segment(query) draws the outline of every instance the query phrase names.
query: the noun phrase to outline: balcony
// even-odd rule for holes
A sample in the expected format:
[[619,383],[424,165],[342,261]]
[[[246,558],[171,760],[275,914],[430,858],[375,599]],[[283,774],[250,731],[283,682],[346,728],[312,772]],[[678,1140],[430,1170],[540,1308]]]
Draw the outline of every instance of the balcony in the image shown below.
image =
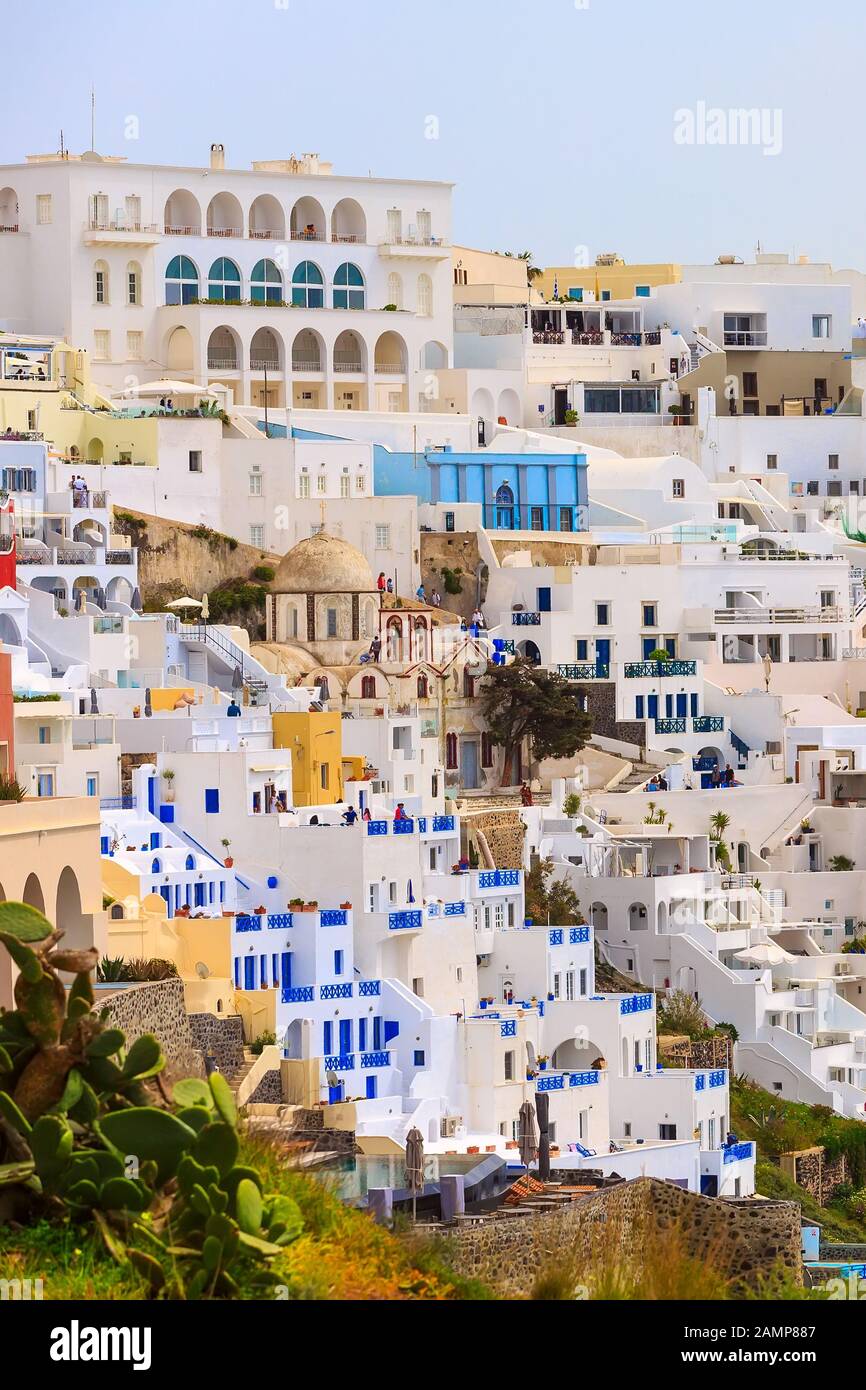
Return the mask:
[[408,910],[404,911],[388,913],[388,924],[389,930],[420,930],[422,926],[422,912],[418,910]]
[[737,608],[727,607],[713,610],[714,623],[721,625],[732,624],[755,625],[769,624],[773,625],[847,623],[851,621],[850,610],[840,605],[822,607],[817,606],[789,608],[774,608],[759,606],[751,608]]
[[243,238],[244,235],[243,228],[221,228],[207,227],[206,231],[207,237],[220,238]]
[[697,664],[694,660],[673,659],[667,662],[644,661],[640,662],[630,662],[624,664],[624,678],[645,679],[656,679],[670,677],[696,676]]
[[724,717],[712,716],[700,716],[692,718],[692,731],[695,733],[720,733],[724,732],[725,722]]
[[685,734],[687,726],[687,721],[685,717],[674,717],[670,718],[656,718],[654,724],[656,733],[665,735],[678,734]]
[[220,358],[208,356],[207,367],[209,371],[230,372],[238,372],[240,369],[239,364],[236,358]]
[[608,680],[610,676],[610,665],[605,663],[579,663],[577,664],[560,664],[557,669],[560,676],[567,680],[580,682],[595,680]]
[[84,225],[84,244],[93,245],[133,245],[146,246],[158,244],[160,237],[160,227],[156,224],[145,224],[122,218],[106,220],[91,219]]
[[165,235],[170,235],[196,237],[201,237],[201,227],[196,225],[169,225],[165,224],[163,229]]
[[[363,374],[363,367],[360,360],[335,360],[333,364],[333,371],[337,374]],[[321,367],[315,367],[310,370],[321,370]]]
[[742,332],[734,331],[725,331],[723,335],[723,342],[725,347],[749,348],[766,347],[767,343],[767,331],[763,330]]
[[450,258],[451,252],[450,245],[439,238],[425,237],[395,236],[387,239],[379,244],[379,256],[386,259],[409,260],[442,260]]
[[541,613],[537,611],[521,611],[512,613],[511,620],[513,626],[541,626]]
[[517,869],[497,869],[493,870],[478,870],[472,871],[473,896],[499,890],[511,891],[518,890],[522,883],[522,871]]

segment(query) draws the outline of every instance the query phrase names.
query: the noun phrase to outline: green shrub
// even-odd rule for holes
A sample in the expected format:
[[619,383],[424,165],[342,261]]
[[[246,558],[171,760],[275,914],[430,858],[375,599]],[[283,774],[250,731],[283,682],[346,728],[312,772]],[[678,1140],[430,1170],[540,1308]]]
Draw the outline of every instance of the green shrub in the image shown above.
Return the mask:
[[268,565],[258,565],[252,569],[252,578],[263,584],[272,582],[276,574],[274,568]]
[[660,1034],[683,1034],[692,1039],[704,1037],[707,1033],[707,1021],[700,1002],[690,994],[682,990],[673,990],[665,998],[658,1016],[658,1030]]
[[458,594],[462,592],[462,583],[460,577],[462,571],[459,569],[452,570],[444,566],[442,572],[443,582],[446,593],[454,595]]
[[276,1042],[276,1034],[270,1030],[266,1030],[253,1041],[250,1047],[250,1051],[257,1056],[261,1055],[265,1046],[273,1046]]
[[855,866],[855,862],[848,856],[841,854],[836,854],[829,859],[829,867],[832,871],[841,872],[849,872],[854,870]]
[[28,793],[14,777],[10,777],[0,772],[0,802],[22,802]]

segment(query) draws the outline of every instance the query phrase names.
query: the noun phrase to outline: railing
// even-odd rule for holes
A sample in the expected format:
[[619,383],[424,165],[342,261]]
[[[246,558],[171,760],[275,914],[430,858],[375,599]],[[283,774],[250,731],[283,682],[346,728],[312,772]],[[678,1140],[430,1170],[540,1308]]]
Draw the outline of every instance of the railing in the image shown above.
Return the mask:
[[390,913],[388,918],[389,930],[419,930],[422,926],[422,914],[421,910]]
[[583,926],[573,927],[569,929],[569,944],[588,944],[590,939],[590,928],[588,924]]
[[319,994],[321,1000],[328,1001],[351,998],[353,993],[353,988],[351,983],[346,982],[342,983],[329,984],[320,986]]
[[244,234],[243,229],[231,228],[217,228],[209,227],[206,229],[208,237],[225,238],[242,238]]
[[657,718],[654,720],[655,730],[658,734],[680,734],[686,732],[687,721],[685,717],[674,717],[672,718]]
[[309,1003],[314,1002],[314,990],[312,986],[283,988],[281,994],[282,1002],[286,1004]]
[[767,346],[767,330],[761,331],[737,332],[724,331],[723,338],[724,346],[747,347],[756,347]]
[[405,374],[406,369],[403,363],[385,363],[377,361],[374,364],[374,373],[382,375],[396,375]]
[[748,744],[736,735],[733,731],[729,731],[729,739],[736,752],[743,757],[747,757],[751,750]]
[[[88,230],[93,231],[108,232],[112,231],[155,234],[159,232],[159,224],[147,224],[123,218],[117,218],[108,220],[90,219],[87,224]],[[9,230],[1,227],[0,230]]]
[[250,915],[245,914],[236,916],[234,923],[236,931],[242,933],[246,932],[261,931],[262,927],[262,918],[258,915]]
[[300,231],[292,229],[290,233],[290,239],[293,241],[300,241],[321,242],[325,241],[325,236],[317,230],[306,230]]
[[751,1159],[754,1155],[754,1143],[750,1141],[723,1146],[723,1162],[726,1164]]
[[255,358],[250,357],[250,370],[265,370],[273,372],[278,372],[281,370],[280,363],[278,358],[259,357]]
[[650,992],[643,994],[635,994],[626,996],[620,1000],[620,1014],[625,1015],[652,1010],[654,997]]
[[[299,372],[320,373],[323,369],[320,360],[305,361],[292,357],[292,370],[295,374]],[[339,371],[340,369],[335,363],[334,370]],[[358,370],[361,370],[359,365]]]
[[100,810],[131,810],[135,809],[135,797],[131,795],[111,798],[100,798]]
[[391,1062],[390,1051],[380,1050],[382,1051],[366,1052],[361,1054],[360,1063],[362,1069],[367,1069],[382,1068],[390,1066]]
[[336,1072],[355,1070],[355,1056],[348,1054],[336,1056],[328,1056],[323,1059],[325,1070]]
[[533,611],[512,612],[511,619],[513,626],[539,626],[541,623],[541,612]]
[[236,358],[216,358],[209,355],[207,363],[208,370],[231,371],[236,371],[240,369],[239,364]]
[[[351,373],[358,374],[363,372],[363,368],[360,361],[341,361],[339,362],[335,360],[333,364],[333,369],[335,373]],[[318,367],[311,370],[321,370]]]
[[520,887],[522,876],[521,870],[511,869],[497,869],[478,871],[478,886],[479,890],[502,887]]
[[19,233],[19,224],[16,224],[0,225],[0,234],[7,233]]
[[697,663],[693,660],[673,659],[667,662],[652,661],[630,662],[624,664],[624,677],[629,678],[655,678],[691,676],[696,675]]
[[544,331],[542,332],[534,332],[532,339],[534,345],[563,345],[565,340],[565,336],[564,332],[558,331]]
[[641,333],[621,333],[611,332],[611,346],[639,347],[641,344]]
[[70,550],[57,548],[56,553],[56,563],[61,564],[78,564],[76,565],[92,564],[95,558],[94,551],[90,548],[83,551],[79,550]]
[[440,816],[442,815],[434,815],[432,819],[432,830],[435,832],[443,831],[444,832],[453,832],[455,828],[455,817],[452,815]]
[[692,717],[692,728],[694,733],[718,733],[724,731],[724,718],[717,716],[703,716]]
[[360,981],[358,985],[358,993],[359,997],[378,997],[381,993],[381,980],[369,980],[367,981]]
[[201,236],[201,226],[189,225],[184,226],[164,225],[164,232],[166,235]]
[[559,928],[549,930],[549,945],[553,947],[562,946],[564,943],[564,936],[563,929]]
[[282,240],[286,237],[284,231],[276,229],[254,229],[250,228],[248,235],[250,239],[267,239]]
[[572,330],[571,336],[572,344],[578,346],[602,346],[604,342],[604,336],[602,332],[581,332],[577,330]]
[[122,565],[132,565],[135,561],[135,555],[131,548],[129,549],[115,549],[105,551],[104,560],[105,564]]
[[348,922],[348,915],[347,910],[343,909],[320,910],[320,924],[322,927],[339,926],[345,926]]
[[822,607],[772,608],[767,607],[745,608],[731,608],[727,607],[714,610],[714,621],[718,624],[730,623],[751,625],[765,623],[793,624],[798,623],[838,623],[850,621],[850,611],[839,605]]
[[697,1091],[702,1091],[708,1088],[712,1089],[727,1085],[727,1071],[724,1069],[717,1069],[708,1073],[702,1072],[697,1072],[694,1079],[694,1089]]

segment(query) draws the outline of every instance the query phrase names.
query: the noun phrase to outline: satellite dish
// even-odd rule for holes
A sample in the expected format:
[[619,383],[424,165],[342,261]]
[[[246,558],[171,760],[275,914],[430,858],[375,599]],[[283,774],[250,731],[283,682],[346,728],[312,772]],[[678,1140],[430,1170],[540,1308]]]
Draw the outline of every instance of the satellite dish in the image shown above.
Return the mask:
[[339,1077],[334,1071],[326,1071],[326,1079],[327,1083],[330,1088],[336,1088],[339,1084]]
[[200,979],[205,980],[208,978],[211,972],[209,967],[203,962],[196,962],[195,969],[197,974]]

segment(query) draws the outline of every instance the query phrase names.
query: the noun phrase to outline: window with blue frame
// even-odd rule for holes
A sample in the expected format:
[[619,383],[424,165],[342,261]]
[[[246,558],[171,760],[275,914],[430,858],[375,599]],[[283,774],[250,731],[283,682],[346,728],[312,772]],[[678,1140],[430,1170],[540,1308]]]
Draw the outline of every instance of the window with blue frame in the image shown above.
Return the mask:
[[568,298],[579,302],[583,302],[583,296],[584,292],[582,287],[571,287],[568,292]]
[[344,952],[341,950],[334,950],[334,972],[335,976],[340,976],[343,974],[344,964]]
[[283,296],[283,284],[282,273],[274,261],[269,259],[262,259],[256,263],[251,274],[250,285],[250,300],[255,303],[279,303]]
[[588,657],[588,641],[584,639],[578,639],[576,642],[576,660],[579,662],[587,661]]
[[643,660],[649,660],[651,653],[658,649],[658,643],[654,637],[642,638]]
[[193,261],[185,256],[174,256],[166,268],[165,279],[165,305],[189,304],[194,299],[199,297],[199,278],[197,269]]
[[351,263],[344,263],[338,267],[334,275],[333,308],[352,309],[364,309],[366,298],[364,276],[357,266]]
[[657,627],[657,607],[655,604],[643,603],[643,627]]
[[638,720],[643,720],[645,716],[644,713],[644,707],[645,703],[643,694],[635,697],[635,718]]
[[690,713],[693,718],[699,716],[699,697],[697,693],[693,692],[690,695]]
[[88,775],[86,779],[86,795],[89,797],[95,797],[98,793],[98,779],[96,775]]
[[208,278],[208,298],[214,300],[223,300],[235,302],[239,302],[241,298],[241,276],[238,267],[229,257],[219,257],[211,266]]
[[413,1055],[413,1064],[417,1067],[423,1067],[425,1064],[425,1054],[423,1050],[419,1050],[415,1049]]
[[373,1050],[381,1050],[382,1046],[382,1028],[383,1020],[381,1016],[374,1016],[372,1021],[373,1025]]
[[360,1051],[367,1051],[367,1019],[362,1017],[358,1022],[358,1046]]
[[610,625],[610,605],[607,603],[596,603],[596,626],[606,626]]
[[601,292],[601,302],[609,302],[611,299],[611,291],[602,289]]
[[332,1042],[333,1032],[333,1026],[331,1020],[325,1020],[323,1024],[323,1051],[325,1056],[330,1056],[333,1052]]
[[650,297],[650,286],[646,285],[637,285],[635,288],[635,297]]
[[292,280],[292,304],[297,307],[312,308],[324,308],[324,280],[321,270],[312,261],[303,261],[294,270]]
[[205,810],[206,814],[218,814],[220,809],[219,789],[205,789]]

